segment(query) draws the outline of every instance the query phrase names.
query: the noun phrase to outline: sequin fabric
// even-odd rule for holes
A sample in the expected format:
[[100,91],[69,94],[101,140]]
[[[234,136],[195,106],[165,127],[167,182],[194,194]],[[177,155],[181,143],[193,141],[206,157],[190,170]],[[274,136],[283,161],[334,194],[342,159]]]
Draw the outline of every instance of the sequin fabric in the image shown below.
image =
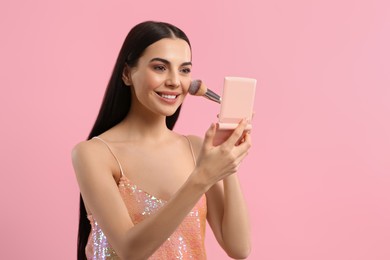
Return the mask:
[[[180,259],[185,260],[189,259],[200,260],[206,259],[205,247],[204,246],[205,230],[207,210],[205,194],[204,194],[176,230],[160,247],[148,260],[167,260]],[[118,187],[121,195],[127,207],[130,217],[135,225],[160,209],[166,202],[140,189],[127,178],[126,176],[122,175]],[[94,219],[92,215],[88,215],[91,225],[91,231],[86,248],[86,253],[87,259],[91,260],[120,259],[110,245],[98,224]]]

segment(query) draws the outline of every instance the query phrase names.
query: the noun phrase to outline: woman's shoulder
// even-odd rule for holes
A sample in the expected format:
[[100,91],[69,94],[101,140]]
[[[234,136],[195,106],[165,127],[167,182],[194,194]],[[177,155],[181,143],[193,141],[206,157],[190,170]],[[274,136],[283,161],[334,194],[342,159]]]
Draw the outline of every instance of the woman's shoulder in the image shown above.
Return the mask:
[[76,144],[73,148],[71,153],[72,157],[72,161],[75,162],[88,160],[88,161],[93,159],[98,160],[104,159],[105,155],[105,148],[103,143],[95,138],[86,141],[82,141]]
[[[188,134],[181,134],[174,131],[171,131],[172,135],[173,133],[173,138],[174,138],[179,141],[180,139],[180,142],[187,143],[188,146],[188,140],[196,153],[199,152],[203,142],[203,139],[200,137],[196,135]],[[187,138],[187,142],[186,140]]]
[[203,140],[202,138],[196,135],[186,135],[187,138],[190,142],[193,149],[195,153],[195,154],[199,154],[200,150],[202,146]]
[[196,135],[186,135],[186,137],[190,140],[193,145],[201,145],[203,141],[204,140],[200,137]]
[[71,155],[72,159],[72,163],[75,170],[76,176],[78,176],[78,179],[88,178],[106,175],[104,173],[116,176],[120,176],[120,173],[116,164],[115,159],[111,156],[110,151],[102,141],[95,138],[85,141],[79,142],[73,147]]

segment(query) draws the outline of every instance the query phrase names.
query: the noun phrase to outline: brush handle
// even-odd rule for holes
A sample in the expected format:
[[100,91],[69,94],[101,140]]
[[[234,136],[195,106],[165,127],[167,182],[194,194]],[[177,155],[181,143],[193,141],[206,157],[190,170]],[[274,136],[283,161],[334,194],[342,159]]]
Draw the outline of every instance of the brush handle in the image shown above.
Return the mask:
[[221,103],[221,97],[217,94],[209,89],[208,88],[204,95],[206,97],[209,99],[218,103]]

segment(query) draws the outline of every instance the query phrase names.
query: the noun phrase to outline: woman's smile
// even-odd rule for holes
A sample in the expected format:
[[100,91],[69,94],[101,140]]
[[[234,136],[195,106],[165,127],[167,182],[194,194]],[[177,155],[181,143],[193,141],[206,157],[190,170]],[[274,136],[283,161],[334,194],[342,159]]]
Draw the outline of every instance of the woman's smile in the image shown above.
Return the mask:
[[172,104],[176,103],[180,94],[181,93],[169,92],[155,91],[155,92],[162,101],[167,103]]

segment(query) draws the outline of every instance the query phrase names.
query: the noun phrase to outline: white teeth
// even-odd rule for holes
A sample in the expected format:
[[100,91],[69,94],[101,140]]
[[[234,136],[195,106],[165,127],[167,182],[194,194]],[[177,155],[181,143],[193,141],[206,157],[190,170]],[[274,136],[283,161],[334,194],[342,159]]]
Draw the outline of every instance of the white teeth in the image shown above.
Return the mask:
[[177,97],[175,95],[171,95],[161,94],[162,97],[168,99],[174,99]]

